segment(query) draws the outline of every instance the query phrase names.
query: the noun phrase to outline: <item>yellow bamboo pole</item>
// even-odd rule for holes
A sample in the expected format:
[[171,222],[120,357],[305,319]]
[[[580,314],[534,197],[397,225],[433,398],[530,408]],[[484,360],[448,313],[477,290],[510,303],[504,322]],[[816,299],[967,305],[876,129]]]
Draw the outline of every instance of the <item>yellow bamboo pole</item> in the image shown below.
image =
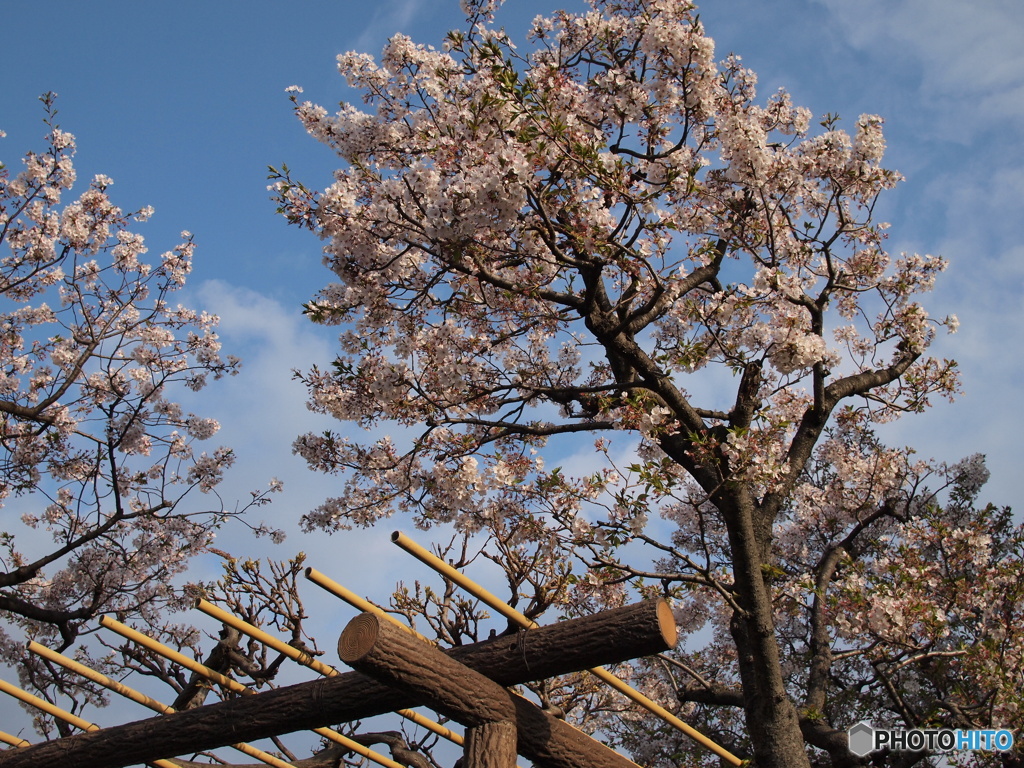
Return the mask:
[[[0,690],[54,717],[85,731],[95,731],[102,730],[99,726],[83,719],[21,689],[0,679]],[[174,763],[163,759],[151,760],[151,764],[160,768],[180,768]]]
[[[156,640],[104,615],[101,619],[102,625],[186,668],[237,693],[256,695],[253,690],[177,652]],[[400,764],[329,728],[319,728],[312,731],[342,745],[387,768],[405,768]]]
[[[404,550],[467,591],[510,620],[527,629],[534,629],[538,625],[481,586],[401,532],[394,532],[391,540]],[[691,727],[673,714],[601,666],[589,671],[627,697],[733,765],[742,766],[742,760]]]
[[89,731],[100,730],[98,726],[68,712],[5,681],[0,678],[0,691],[19,699],[25,703],[66,722],[82,730]]
[[253,693],[250,689],[234,680],[172,649],[147,635],[104,615],[100,618],[100,622],[103,627],[111,630],[134,642],[155,652],[171,661],[236,693],[245,694]]
[[0,741],[4,742],[15,747],[26,747],[31,746],[31,743],[25,740],[2,731],[0,731]]
[[361,612],[368,612],[386,620],[414,635],[426,643],[437,644],[423,635],[399,621],[392,615],[358,595],[314,568],[308,566],[304,572],[307,579],[329,592],[340,598]]
[[[313,568],[307,568],[305,574],[309,580],[347,602],[358,610],[376,615],[412,634],[425,642],[435,644],[424,636],[401,622],[377,606],[362,598],[335,581]],[[460,746],[464,746],[464,737],[456,733],[434,721],[410,709],[402,709],[396,713],[422,727]]]
[[407,767],[392,760],[349,738],[344,736],[333,730],[328,728],[319,728],[312,731],[344,747],[387,768],[405,768]]
[[106,676],[64,655],[54,651],[34,641],[30,641],[27,648],[32,652],[71,671],[161,714],[169,714],[176,711],[171,707],[161,703],[136,690]]
[[[54,651],[32,640],[28,645],[30,651],[125,697],[161,714],[170,714],[176,712],[174,708],[158,701],[118,681],[112,679],[64,655]],[[292,768],[292,765],[264,751],[245,743],[228,745],[245,754],[277,768]]]
[[326,677],[336,676],[339,672],[331,666],[323,663],[306,653],[269,634],[255,626],[212,604],[204,599],[200,598],[195,601],[194,607],[221,622],[232,627],[278,652]]
[[[340,674],[336,669],[317,660],[305,653],[203,599],[197,599],[195,606],[201,611],[251,637],[326,677],[332,677]],[[396,712],[403,717],[460,746],[465,742],[462,736],[414,711],[406,709]]]

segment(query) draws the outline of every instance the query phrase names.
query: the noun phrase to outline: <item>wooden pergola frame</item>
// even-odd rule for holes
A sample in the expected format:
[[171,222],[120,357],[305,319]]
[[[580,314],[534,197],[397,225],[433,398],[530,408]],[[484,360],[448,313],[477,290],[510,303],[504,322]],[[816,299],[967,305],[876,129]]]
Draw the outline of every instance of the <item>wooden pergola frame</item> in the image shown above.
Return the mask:
[[[396,711],[464,747],[463,768],[513,768],[518,753],[544,768],[637,768],[632,762],[506,688],[586,669],[720,755],[726,761],[739,766],[739,760],[606,671],[603,666],[670,650],[678,639],[671,611],[664,600],[654,600],[544,627],[538,626],[399,532],[391,540],[525,629],[515,634],[443,651],[384,612],[311,568],[306,577],[366,612],[349,623],[339,641],[339,656],[358,672],[342,673],[204,601],[197,601],[201,610],[318,672],[326,678],[178,712],[154,702],[147,705],[165,715],[103,730],[93,726],[85,733],[35,745],[16,738],[0,739],[17,747],[0,752],[0,768],[31,768],[72,765],[76,768],[121,768],[139,763],[168,765],[165,758],[232,745],[272,765],[281,765],[279,758],[259,757],[246,741],[311,729],[387,767],[398,765],[326,727]],[[137,632],[104,617],[104,625],[239,693],[253,693]],[[464,738],[410,710],[424,704],[468,728]],[[123,685],[111,689],[146,704]],[[33,651],[63,664],[52,652],[37,646]]]
[[[79,768],[118,768],[272,736],[353,721],[428,703],[421,696],[380,683],[357,671],[332,677],[226,700],[214,704],[2,752],[0,758],[1,768],[36,768],[61,765]],[[615,663],[668,650],[676,643],[676,630],[667,606],[663,601],[648,601],[638,604],[442,652],[436,652],[484,675],[498,686],[511,686],[584,669],[599,663]],[[621,756],[618,763],[602,763],[615,768],[632,768],[635,764]],[[396,628],[395,632],[430,647]],[[564,766],[568,768],[589,764],[585,761]]]

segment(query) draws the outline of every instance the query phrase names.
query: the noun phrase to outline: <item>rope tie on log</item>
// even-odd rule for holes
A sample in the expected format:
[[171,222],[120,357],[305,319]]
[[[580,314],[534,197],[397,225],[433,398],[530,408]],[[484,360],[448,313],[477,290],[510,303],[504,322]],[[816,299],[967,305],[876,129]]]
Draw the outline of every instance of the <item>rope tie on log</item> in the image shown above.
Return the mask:
[[527,631],[521,627],[517,629],[516,646],[520,652],[525,669],[529,672],[531,671],[526,647],[527,641]]
[[324,701],[324,688],[327,678],[318,679],[313,686],[311,692],[311,699],[314,705],[318,707],[322,706]]

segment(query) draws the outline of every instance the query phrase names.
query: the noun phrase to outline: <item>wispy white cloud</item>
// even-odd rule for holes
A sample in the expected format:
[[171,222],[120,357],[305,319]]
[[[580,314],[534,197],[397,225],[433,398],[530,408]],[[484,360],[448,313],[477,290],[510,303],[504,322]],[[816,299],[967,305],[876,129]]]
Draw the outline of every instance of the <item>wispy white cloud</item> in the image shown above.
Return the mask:
[[847,42],[862,50],[885,50],[888,56],[919,67],[922,95],[928,103],[945,108],[955,105],[960,119],[948,127],[950,131],[960,130],[965,122],[986,122],[996,119],[1024,120],[1024,15],[1018,0],[990,0],[966,5],[950,0],[863,0],[854,4],[843,0],[816,0],[829,8],[843,27]]
[[[284,559],[305,551],[312,565],[340,580],[353,577],[370,589],[373,584],[392,584],[389,538],[386,530],[346,532],[334,535],[300,533],[299,517],[337,492],[338,479],[310,471],[303,460],[291,452],[292,441],[301,433],[338,427],[335,423],[306,409],[306,388],[293,378],[293,372],[332,360],[333,331],[315,326],[296,311],[258,292],[217,281],[208,281],[196,288],[195,303],[221,316],[219,331],[225,351],[244,358],[240,375],[213,383],[199,395],[193,409],[221,421],[223,428],[211,441],[231,446],[237,454],[237,464],[227,475],[221,490],[223,498],[245,500],[249,491],[266,486],[273,476],[284,482],[284,492],[274,497],[273,505],[250,515],[254,524],[262,518],[289,535],[281,546],[256,543],[240,525],[222,533],[223,548],[233,554]],[[206,565],[215,571],[217,567],[212,561]],[[208,578],[193,572],[191,578]]]
[[1024,211],[1024,156],[1018,139],[1024,119],[1024,16],[1017,0],[987,0],[967,6],[947,0],[864,0],[855,4],[836,0],[813,0],[830,11],[834,38],[861,53],[864,70],[886,74],[871,81],[886,93],[893,113],[885,115],[893,127],[891,153],[898,167],[910,166],[910,179],[895,195],[900,202],[894,216],[892,251],[929,251],[947,256],[951,266],[924,303],[934,316],[954,312],[962,319],[958,335],[938,338],[931,352],[960,362],[965,393],[952,405],[938,404],[925,415],[903,418],[884,432],[889,442],[914,446],[922,456],[950,461],[975,452],[987,453],[992,476],[985,498],[1009,505],[1015,500],[1024,421],[1011,405],[1024,371],[1024,345],[1017,331],[1024,323],[1024,248],[1019,243],[1019,222]]
[[351,48],[356,51],[377,54],[383,41],[400,31],[410,35],[413,22],[426,10],[427,0],[390,0],[376,5],[370,22],[364,26]]
[[934,315],[955,312],[962,322],[958,334],[938,338],[932,353],[957,360],[961,367],[964,393],[953,406],[939,405],[929,417],[910,417],[901,422],[900,435],[926,455],[951,460],[976,452],[986,453],[992,476],[985,498],[1004,505],[1016,502],[1024,420],[1013,404],[1024,376],[1024,338],[1019,331],[1024,325],[1024,246],[1018,242],[1017,231],[1024,196],[1024,164],[1016,163],[999,168],[970,165],[932,180],[923,192],[924,203],[941,209],[943,226],[934,239],[935,250],[950,256],[950,269],[938,281],[935,295],[925,300]]

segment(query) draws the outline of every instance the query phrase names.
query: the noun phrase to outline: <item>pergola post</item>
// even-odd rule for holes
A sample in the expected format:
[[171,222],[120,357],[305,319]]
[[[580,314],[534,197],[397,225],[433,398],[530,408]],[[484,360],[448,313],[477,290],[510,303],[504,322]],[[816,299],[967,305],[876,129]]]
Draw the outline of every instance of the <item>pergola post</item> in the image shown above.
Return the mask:
[[517,753],[517,728],[515,722],[501,721],[468,728],[464,748],[463,768],[515,768]]

